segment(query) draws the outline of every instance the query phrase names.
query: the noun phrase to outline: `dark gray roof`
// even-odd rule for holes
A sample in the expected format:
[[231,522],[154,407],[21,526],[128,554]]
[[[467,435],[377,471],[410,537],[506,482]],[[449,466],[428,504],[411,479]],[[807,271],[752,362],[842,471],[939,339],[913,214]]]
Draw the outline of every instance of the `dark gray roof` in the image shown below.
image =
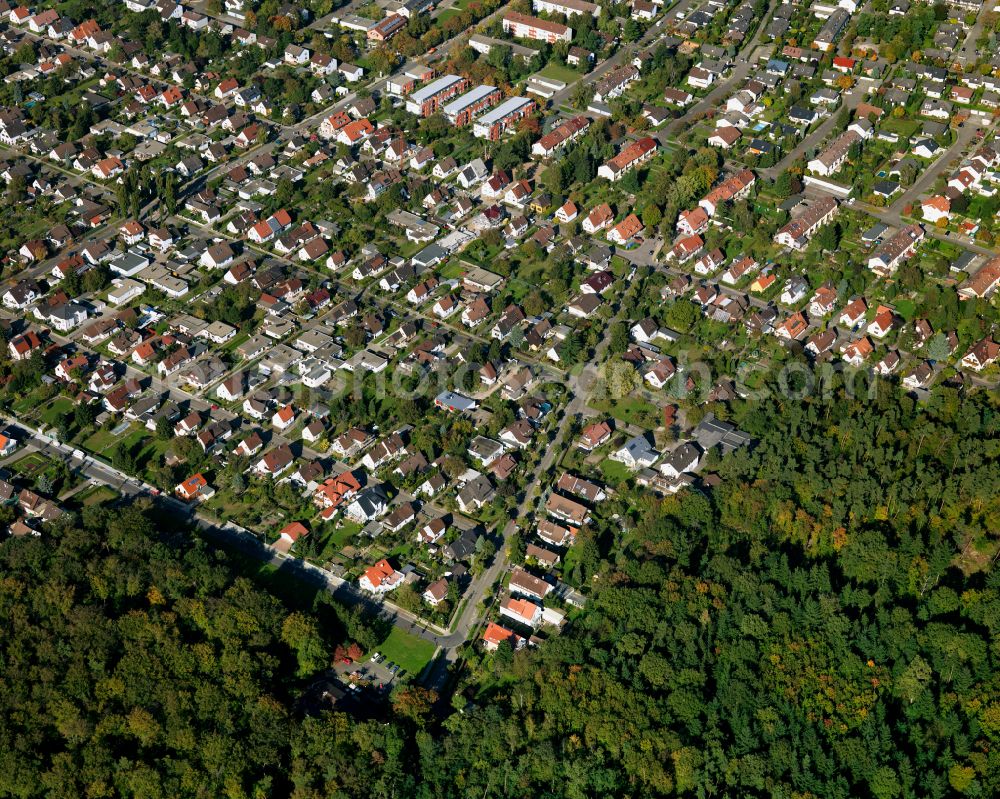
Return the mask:
[[694,430],[694,435],[700,447],[706,451],[714,446],[719,445],[725,454],[751,442],[751,437],[731,424],[715,418],[714,414],[709,413]]

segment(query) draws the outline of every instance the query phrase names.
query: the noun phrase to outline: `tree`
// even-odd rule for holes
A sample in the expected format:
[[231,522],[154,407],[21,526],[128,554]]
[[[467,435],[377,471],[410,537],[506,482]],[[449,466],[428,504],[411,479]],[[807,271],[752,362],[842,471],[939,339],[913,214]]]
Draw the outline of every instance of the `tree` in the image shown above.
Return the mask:
[[229,491],[234,495],[238,496],[244,492],[246,488],[246,481],[241,471],[235,471],[235,470],[228,474],[226,485]]
[[568,178],[564,170],[563,162],[552,162],[545,170],[541,178],[542,183],[549,192],[555,197],[562,197],[568,186]]
[[779,197],[786,198],[798,193],[801,191],[801,184],[798,177],[786,170],[777,177],[775,184],[775,192]]
[[933,335],[927,343],[927,357],[932,360],[937,361],[943,361],[949,357],[951,348],[947,338],[943,333],[939,332]]
[[571,103],[575,108],[582,109],[586,107],[593,95],[594,91],[593,86],[584,81],[580,81],[573,88],[571,94]]
[[930,666],[918,655],[911,662],[899,679],[895,687],[898,694],[909,703],[913,704],[923,692],[933,675]]
[[529,159],[530,155],[529,137],[525,134],[519,134],[513,138],[504,141],[497,149],[494,155],[493,162],[494,169],[511,171]]
[[676,301],[666,308],[665,314],[666,320],[671,327],[681,332],[685,332],[691,329],[697,321],[699,317],[699,313],[697,307],[692,303],[688,301]]
[[315,620],[301,613],[291,613],[284,621],[281,627],[281,640],[293,651],[298,665],[297,674],[301,677],[309,676],[326,667],[330,661],[330,654],[319,632]]
[[972,767],[955,764],[950,768],[948,776],[949,784],[959,793],[966,793],[973,784],[975,779],[975,771]]
[[18,46],[13,55],[13,62],[18,65],[25,64],[35,65],[37,59],[34,45],[31,40],[26,39]]
[[14,174],[8,184],[7,193],[7,199],[10,204],[16,204],[23,201],[26,192],[27,184],[24,176],[20,174]]
[[437,695],[434,691],[418,686],[404,686],[396,689],[392,695],[392,701],[393,711],[401,717],[411,720],[421,727],[424,725],[433,705],[437,700]]
[[169,440],[173,435],[173,429],[168,416],[162,415],[157,418],[156,425],[156,436],[162,440]]
[[814,236],[820,248],[829,252],[836,251],[839,241],[839,230],[836,222],[831,222],[822,226]]
[[627,324],[621,321],[616,321],[611,327],[610,332],[609,351],[613,354],[620,354],[625,352],[628,348],[630,341],[630,334]]
[[524,329],[520,326],[516,326],[510,331],[509,340],[513,349],[518,350],[522,349],[524,344]]
[[635,369],[631,364],[620,360],[612,360],[605,365],[604,376],[610,396],[614,399],[621,399],[631,394],[638,385],[638,381]]
[[896,772],[891,768],[887,766],[882,766],[876,770],[869,784],[872,794],[877,799],[895,799],[900,793],[902,789]]
[[643,225],[649,230],[655,230],[662,220],[662,213],[659,207],[654,204],[647,204],[643,210],[642,217]]
[[574,364],[579,358],[584,349],[583,345],[578,334],[569,334],[563,341],[558,349],[560,360],[567,364]]
[[364,345],[367,339],[367,335],[359,323],[353,322],[344,330],[344,339],[350,347],[357,349]]
[[487,563],[492,560],[496,552],[496,546],[490,537],[483,535],[476,539],[475,550],[477,563],[481,565]]
[[524,311],[529,316],[540,316],[549,307],[545,299],[541,293],[536,291],[527,295],[524,300]]
[[386,75],[391,72],[395,65],[396,59],[392,52],[387,47],[379,47],[369,55],[369,61],[373,72],[377,75]]
[[525,560],[526,546],[524,541],[519,533],[513,533],[507,540],[507,552],[508,560],[512,563],[521,563]]
[[498,70],[505,71],[511,60],[511,48],[507,46],[496,45],[491,47],[486,59],[486,62],[492,67]]

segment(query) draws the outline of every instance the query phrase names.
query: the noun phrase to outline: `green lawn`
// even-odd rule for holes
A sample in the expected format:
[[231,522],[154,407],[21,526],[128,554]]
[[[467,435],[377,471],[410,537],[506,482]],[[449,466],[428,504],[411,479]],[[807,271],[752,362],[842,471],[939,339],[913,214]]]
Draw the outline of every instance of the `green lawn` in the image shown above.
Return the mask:
[[921,124],[919,120],[903,119],[897,119],[890,116],[881,123],[881,128],[889,132],[894,132],[903,137],[910,137],[920,128]]
[[610,413],[614,418],[627,424],[634,424],[645,427],[655,426],[660,423],[660,414],[658,408],[650,403],[638,398],[630,397],[616,400],[608,400],[592,403],[592,407]]
[[[153,474],[153,469],[164,461],[165,456],[171,445],[171,441],[158,438],[159,437],[149,437],[145,439],[142,447],[136,457],[138,463],[141,464],[144,471],[144,475],[147,479],[151,479]],[[148,431],[145,431],[148,437]]]
[[625,276],[631,268],[631,264],[624,258],[618,255],[613,255],[611,261],[611,270],[615,276],[620,278]]
[[27,396],[19,400],[12,405],[12,410],[17,417],[22,419],[29,418],[33,418],[36,416],[41,396],[39,391],[37,390],[32,392]]
[[582,548],[578,546],[570,546],[563,555],[562,562],[560,566],[560,574],[563,581],[570,585],[569,578],[580,561],[581,557]]
[[44,409],[40,411],[40,417],[47,426],[55,425],[58,420],[64,415],[73,410],[73,403],[68,397],[57,397],[50,402]]
[[385,656],[385,662],[393,661],[408,672],[409,676],[415,677],[420,675],[424,668],[434,655],[435,647],[432,643],[416,636],[394,627],[388,637],[380,646],[378,651]]
[[322,537],[322,547],[317,561],[324,562],[337,555],[351,542],[354,537],[362,528],[361,524],[345,521],[341,526]]
[[97,453],[102,453],[116,442],[116,437],[112,434],[110,430],[100,429],[85,439],[82,443],[83,448],[89,451]]
[[137,454],[139,449],[140,445],[144,446],[147,438],[151,435],[147,429],[137,423],[133,423],[132,427],[127,434],[120,440],[120,446],[127,451]]
[[562,81],[568,84],[572,83],[581,77],[580,73],[569,67],[555,62],[551,62],[543,69],[536,74],[540,77],[545,78]]
[[253,498],[249,493],[245,492],[239,496],[232,496],[228,490],[220,490],[202,507],[221,520],[232,520],[246,527],[257,529],[260,523],[263,509]]
[[72,497],[71,501],[76,504],[82,507],[88,507],[107,503],[114,500],[119,496],[117,492],[109,486],[101,485],[95,485],[78,493]]
[[915,314],[916,310],[916,304],[913,300],[907,299],[897,300],[895,304],[895,311],[907,322],[911,321]]
[[599,463],[599,468],[605,480],[611,485],[616,486],[630,477],[632,473],[625,465],[619,462],[607,458]]
[[459,259],[448,261],[445,266],[441,268],[439,273],[442,280],[460,279],[466,270]]
[[538,287],[543,286],[547,283],[551,273],[551,266],[547,261],[541,260],[532,260],[521,264],[518,268],[516,276],[510,283],[521,282],[521,289],[525,292],[536,291]]

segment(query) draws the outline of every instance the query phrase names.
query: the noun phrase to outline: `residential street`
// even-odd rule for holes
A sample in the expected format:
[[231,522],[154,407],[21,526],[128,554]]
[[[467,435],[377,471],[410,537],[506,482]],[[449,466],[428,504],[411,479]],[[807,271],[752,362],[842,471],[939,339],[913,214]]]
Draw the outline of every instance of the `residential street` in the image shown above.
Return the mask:
[[[760,175],[770,180],[774,179],[805,154],[822,146],[835,130],[842,110],[838,109],[827,116],[815,129],[802,138],[794,148],[782,157],[780,161],[772,167],[758,170]],[[867,95],[868,84],[859,82],[843,95],[843,106],[852,112],[864,99]]]
[[914,183],[901,195],[894,200],[890,208],[893,213],[901,213],[903,208],[909,204],[917,203],[922,195],[926,194],[940,176],[951,173],[955,168],[954,162],[960,160],[976,137],[976,131],[990,122],[971,117],[962,127],[955,129],[955,141],[938,156],[931,164],[921,171]]

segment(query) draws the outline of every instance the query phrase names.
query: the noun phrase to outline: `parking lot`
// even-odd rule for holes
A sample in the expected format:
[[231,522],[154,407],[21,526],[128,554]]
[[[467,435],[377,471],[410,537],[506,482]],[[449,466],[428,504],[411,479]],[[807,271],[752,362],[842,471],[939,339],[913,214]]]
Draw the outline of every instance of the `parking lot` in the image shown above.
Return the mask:
[[386,690],[390,689],[395,681],[408,675],[403,669],[393,662],[388,660],[379,653],[374,653],[367,660],[348,663],[336,663],[335,670],[346,686],[369,687],[376,690],[382,689]]

